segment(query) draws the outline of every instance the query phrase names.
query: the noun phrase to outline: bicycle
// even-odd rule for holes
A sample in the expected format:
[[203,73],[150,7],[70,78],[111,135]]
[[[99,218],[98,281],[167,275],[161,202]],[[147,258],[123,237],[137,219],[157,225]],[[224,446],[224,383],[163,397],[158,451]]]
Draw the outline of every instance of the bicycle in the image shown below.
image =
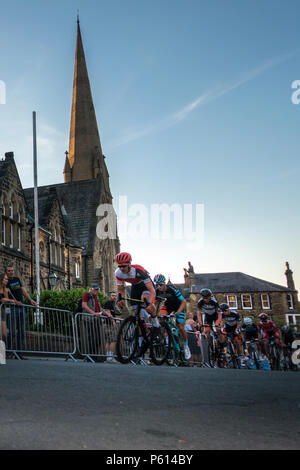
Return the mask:
[[293,352],[292,348],[290,344],[287,345],[283,347],[282,362],[282,369],[285,371],[290,370],[294,371],[298,371],[297,365],[294,364],[292,360],[292,356]]
[[280,370],[280,362],[281,350],[277,344],[275,343],[275,339],[273,336],[270,338],[269,347],[269,358],[270,366],[272,370]]
[[184,348],[184,342],[182,337],[180,336],[178,327],[176,323],[176,313],[172,313],[168,315],[163,315],[159,316],[161,323],[166,329],[170,343],[169,348],[168,354],[166,359],[166,363],[171,366],[188,366],[189,362],[185,359]]
[[227,333],[226,336],[227,336],[226,343],[226,353],[229,357],[229,363],[231,363],[235,369],[240,369],[241,365],[239,357],[236,351],[236,349],[234,339],[235,336],[234,333]]
[[[141,317],[140,313],[142,308],[146,308],[149,304],[146,299],[139,300],[127,298],[123,300],[135,301],[138,302],[135,313],[127,317],[123,322],[118,332],[116,344],[116,354],[119,362],[125,364],[133,361],[138,351],[138,358],[141,359],[149,347],[150,350],[150,358],[155,365],[161,365],[165,362],[170,350],[171,344],[171,337],[168,329],[163,324],[159,328],[155,328],[150,324],[146,323]],[[139,337],[143,338],[139,351]]]
[[219,342],[216,337],[217,335],[216,331],[208,324],[204,323],[200,328],[201,335],[204,328],[205,331],[209,331],[208,338],[205,334],[207,341],[207,346],[208,366],[212,368],[216,368],[218,367],[223,368],[225,364],[224,345]]
[[247,347],[247,349],[249,352],[249,360],[251,360],[253,361],[255,365],[257,370],[261,369],[260,358],[257,345],[258,341],[258,339],[255,339],[253,338],[249,340],[246,340],[246,345],[250,346],[249,347],[249,350]]

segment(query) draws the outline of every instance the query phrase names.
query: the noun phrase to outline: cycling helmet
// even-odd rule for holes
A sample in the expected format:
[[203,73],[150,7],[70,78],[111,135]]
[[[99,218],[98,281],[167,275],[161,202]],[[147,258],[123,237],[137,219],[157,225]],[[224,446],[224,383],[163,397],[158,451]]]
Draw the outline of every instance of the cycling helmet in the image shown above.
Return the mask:
[[244,324],[246,325],[250,325],[254,322],[253,321],[250,317],[246,317],[245,319],[244,317]]
[[220,308],[223,312],[229,310],[230,307],[229,306],[227,303],[224,303],[220,304],[219,308],[220,306]]
[[259,316],[260,320],[263,321],[263,322],[268,320],[268,315],[265,313],[261,313]]
[[153,280],[156,285],[166,284],[164,283],[166,283],[166,279],[164,275],[160,274],[156,274],[158,275],[155,275]]
[[283,332],[286,332],[290,329],[288,325],[283,325],[281,329]]
[[202,288],[204,289],[201,289],[200,293],[203,298],[208,298],[212,296],[212,292],[211,290],[207,288]]
[[118,254],[117,254],[115,259],[117,264],[120,265],[128,265],[130,264],[132,259],[130,254],[126,252],[122,252]]

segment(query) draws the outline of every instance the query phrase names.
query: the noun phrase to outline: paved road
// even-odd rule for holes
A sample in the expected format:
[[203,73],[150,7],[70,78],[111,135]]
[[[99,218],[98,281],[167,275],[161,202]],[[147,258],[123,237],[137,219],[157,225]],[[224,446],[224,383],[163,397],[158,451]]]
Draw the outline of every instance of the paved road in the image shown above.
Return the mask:
[[99,363],[93,364],[60,360],[31,359],[26,361],[9,360],[5,366],[0,366],[1,399],[0,404],[0,449],[11,450],[15,449],[46,450],[50,449],[163,450],[237,449],[299,449],[300,435],[300,373],[238,370],[217,370],[194,368],[149,367]]

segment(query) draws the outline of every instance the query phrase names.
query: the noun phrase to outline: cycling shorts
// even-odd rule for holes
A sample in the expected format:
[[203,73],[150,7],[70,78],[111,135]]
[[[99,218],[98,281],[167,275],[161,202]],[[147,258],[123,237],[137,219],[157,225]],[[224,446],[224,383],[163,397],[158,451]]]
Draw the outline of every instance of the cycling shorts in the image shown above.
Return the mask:
[[276,338],[280,338],[279,332],[278,331],[274,332],[272,332],[268,333],[267,331],[263,330],[263,339],[271,339],[272,337]]
[[245,340],[248,341],[254,340],[258,339],[258,332],[254,332],[248,333],[250,332],[245,332]]
[[[176,322],[179,323],[185,323],[185,314],[184,312],[178,313],[176,311]],[[169,315],[169,313],[166,307],[167,306],[162,306],[159,311],[159,315]]]
[[213,324],[218,318],[218,313],[214,313],[216,314],[208,315],[205,314],[203,315],[204,319],[204,323],[208,324],[211,328]]

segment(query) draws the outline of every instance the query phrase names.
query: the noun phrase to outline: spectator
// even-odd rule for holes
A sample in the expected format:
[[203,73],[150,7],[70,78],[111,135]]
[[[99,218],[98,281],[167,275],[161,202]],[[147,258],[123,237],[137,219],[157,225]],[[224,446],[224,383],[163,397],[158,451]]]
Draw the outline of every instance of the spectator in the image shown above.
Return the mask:
[[82,306],[83,312],[93,316],[85,316],[84,320],[85,326],[85,338],[88,354],[92,356],[90,357],[97,356],[93,358],[100,362],[101,362],[101,358],[98,356],[101,356],[101,328],[102,322],[99,321],[99,318],[101,318],[105,315],[106,317],[113,318],[109,310],[104,311],[101,305],[98,297],[98,293],[100,289],[99,285],[95,284],[92,284],[89,292],[84,294],[82,298]]
[[106,303],[105,303],[103,308],[110,311],[113,317],[114,317],[117,315],[122,315],[122,312],[118,309],[119,302],[117,302],[117,296],[116,292],[113,291],[109,293],[109,298]]
[[197,328],[197,323],[193,317],[193,313],[189,313],[186,321],[185,326],[186,331],[188,331],[188,344],[190,349],[191,355],[190,361],[191,365],[200,365],[201,361],[201,352],[199,338],[199,332]]
[[[106,349],[107,361],[111,363],[114,362],[118,362],[114,358],[115,351],[117,330],[117,326],[116,322],[114,318],[117,315],[121,315],[121,313],[117,306],[119,304],[116,302],[117,298],[117,294],[114,292],[109,292],[109,300],[103,305],[104,311],[104,315],[108,318],[106,318],[104,326],[106,345]],[[110,312],[111,316],[107,313]]]
[[[8,278],[6,273],[5,273],[0,276],[0,302],[3,304],[16,304],[16,300],[9,298],[10,292],[8,288],[7,290]],[[2,339],[5,343],[6,342],[7,336],[7,327],[6,318],[7,312],[10,308],[5,305],[1,305],[1,327]]]
[[82,301],[82,308],[84,313],[88,313],[100,317],[102,312],[102,308],[98,297],[98,293],[100,289],[100,287],[96,284],[92,284],[90,289],[89,292],[83,294]]
[[[14,349],[12,346],[15,346],[17,351],[21,351],[24,350],[25,328],[25,323],[26,313],[23,304],[23,297],[25,297],[33,306],[37,307],[37,303],[32,300],[30,296],[26,290],[23,286],[20,278],[14,275],[14,266],[9,265],[4,269],[8,279],[7,288],[11,290],[12,296],[16,301],[16,305],[13,309],[11,313],[8,317],[9,321],[9,333],[7,339],[8,349]],[[17,342],[13,345],[13,340],[16,336]],[[20,354],[19,355],[20,359],[24,359]]]

